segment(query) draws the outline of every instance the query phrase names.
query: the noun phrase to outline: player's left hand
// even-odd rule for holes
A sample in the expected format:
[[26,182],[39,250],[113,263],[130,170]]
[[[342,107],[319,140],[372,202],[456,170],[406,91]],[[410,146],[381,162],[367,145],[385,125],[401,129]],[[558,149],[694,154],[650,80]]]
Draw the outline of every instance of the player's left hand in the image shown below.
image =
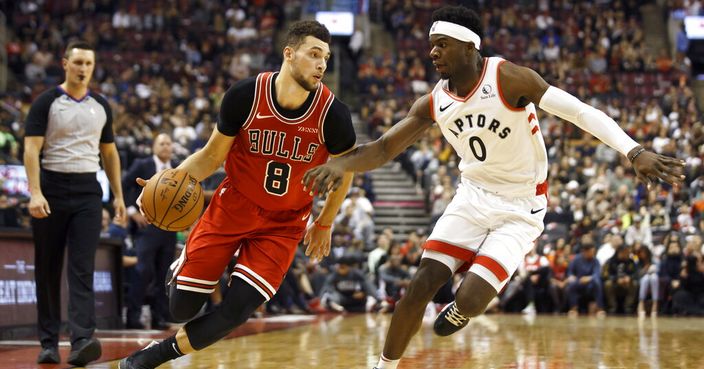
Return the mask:
[[632,164],[638,179],[644,183],[650,189],[661,180],[677,187],[684,179],[684,169],[685,163],[683,160],[657,154],[647,150],[641,153],[633,160]]
[[304,191],[309,191],[310,195],[322,194],[336,190],[342,183],[343,177],[345,172],[327,163],[308,170],[304,175],[302,183],[304,186]]
[[308,227],[304,239],[304,245],[307,245],[305,255],[311,257],[311,259],[319,261],[330,254],[331,238],[331,227],[322,227],[313,222]]

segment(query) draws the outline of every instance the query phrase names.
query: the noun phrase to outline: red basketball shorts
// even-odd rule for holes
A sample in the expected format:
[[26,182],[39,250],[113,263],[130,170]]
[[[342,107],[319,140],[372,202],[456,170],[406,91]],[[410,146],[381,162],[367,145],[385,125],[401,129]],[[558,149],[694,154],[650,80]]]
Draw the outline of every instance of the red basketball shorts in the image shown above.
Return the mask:
[[294,211],[269,211],[259,207],[233,188],[229,180],[225,179],[214,194],[209,205],[189,236],[184,250],[178,260],[172,266],[175,281],[178,289],[211,294],[233,256],[237,253],[237,262],[230,276],[242,279],[260,292],[268,300],[275,294],[293,259],[299,243],[304,233],[310,208]]

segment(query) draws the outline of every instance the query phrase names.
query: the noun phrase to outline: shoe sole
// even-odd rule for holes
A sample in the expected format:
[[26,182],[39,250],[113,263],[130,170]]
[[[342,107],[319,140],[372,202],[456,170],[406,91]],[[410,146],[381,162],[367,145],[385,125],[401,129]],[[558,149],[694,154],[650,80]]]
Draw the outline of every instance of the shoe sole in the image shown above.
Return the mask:
[[67,361],[69,364],[77,366],[84,366],[90,362],[94,361],[100,358],[102,351],[99,341],[94,340],[86,346],[78,353],[76,358]]

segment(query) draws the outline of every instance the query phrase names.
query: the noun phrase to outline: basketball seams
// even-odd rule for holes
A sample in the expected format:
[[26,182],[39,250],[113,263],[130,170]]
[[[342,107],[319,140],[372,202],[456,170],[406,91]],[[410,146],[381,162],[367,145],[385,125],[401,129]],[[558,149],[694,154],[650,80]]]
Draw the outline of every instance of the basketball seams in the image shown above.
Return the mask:
[[150,223],[154,221],[155,220],[155,216],[152,216],[151,213],[148,212],[146,207],[142,207],[142,212],[143,210],[144,215]]
[[153,220],[156,221],[157,214],[158,214],[156,206],[156,192],[159,183],[166,171],[162,171],[156,181],[154,185],[154,187],[152,191],[152,205],[154,209],[154,216]]
[[[170,230],[171,226],[175,223],[184,218],[199,204],[202,197],[203,192],[202,187],[199,182],[196,181],[195,187],[199,190],[197,193],[197,197],[192,201],[191,202],[193,203],[191,207],[186,211],[185,211],[183,215],[176,219],[175,219],[165,226]],[[189,178],[193,178],[189,173]]]
[[[185,176],[189,174],[185,171],[181,171],[183,174],[182,178],[179,181],[179,186],[176,190],[174,195],[172,197],[171,201],[164,212],[163,216],[159,222],[159,226],[162,226],[164,220],[168,214],[168,209],[170,209],[182,187],[184,183]],[[156,196],[156,190],[155,192],[154,196],[155,194]],[[179,173],[178,170],[177,173]],[[169,171],[171,170],[166,170]]]

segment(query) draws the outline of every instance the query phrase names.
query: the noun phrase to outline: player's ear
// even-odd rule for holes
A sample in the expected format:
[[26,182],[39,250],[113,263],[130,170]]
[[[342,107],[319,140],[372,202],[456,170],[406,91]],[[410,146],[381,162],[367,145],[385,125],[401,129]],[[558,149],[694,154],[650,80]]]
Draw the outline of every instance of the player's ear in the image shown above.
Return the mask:
[[284,60],[288,60],[290,61],[292,59],[295,52],[290,46],[286,46],[283,51]]

